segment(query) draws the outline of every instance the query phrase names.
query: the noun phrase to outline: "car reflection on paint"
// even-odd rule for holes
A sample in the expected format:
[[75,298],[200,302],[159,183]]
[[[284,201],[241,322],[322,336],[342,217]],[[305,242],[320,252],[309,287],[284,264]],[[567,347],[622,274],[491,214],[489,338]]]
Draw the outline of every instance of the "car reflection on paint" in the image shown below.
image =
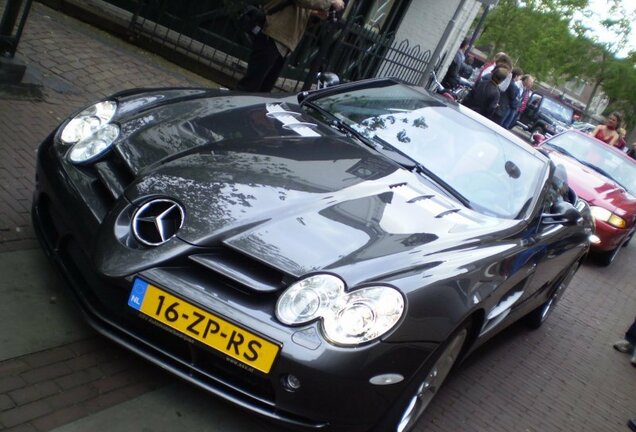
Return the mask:
[[39,147],[33,213],[34,226],[45,251],[60,268],[92,325],[105,335],[178,376],[255,413],[296,428],[338,431],[411,431],[454,365],[483,342],[522,317],[534,328],[544,323],[587,253],[593,226],[589,208],[566,184],[562,170],[546,156],[467,109],[389,78],[346,84],[297,95],[252,95],[205,89],[133,90],[116,94],[78,112],[59,126]]

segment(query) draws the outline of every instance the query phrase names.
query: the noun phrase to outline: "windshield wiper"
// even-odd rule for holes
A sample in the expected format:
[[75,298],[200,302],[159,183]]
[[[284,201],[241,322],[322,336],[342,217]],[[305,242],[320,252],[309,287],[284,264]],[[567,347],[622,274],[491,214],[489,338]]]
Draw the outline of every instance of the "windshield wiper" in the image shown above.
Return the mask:
[[305,100],[302,104],[308,106],[315,110],[325,117],[330,119],[330,125],[349,136],[355,137],[360,141],[407,169],[414,172],[425,175],[430,178],[448,192],[465,206],[472,209],[471,202],[438,176],[418,162],[405,154],[385,140],[377,135],[371,138],[345,123],[333,114],[310,101]]
[[552,143],[546,143],[545,145],[552,148],[557,151],[578,161],[580,161],[580,160],[567,150],[562,147]]
[[[412,171],[417,172],[418,174],[427,176],[457,199],[465,206],[469,208],[472,208],[470,201],[437,175],[423,165],[401,151],[382,138],[375,134],[374,139],[380,142],[382,145],[383,150],[379,150],[381,152]],[[398,158],[408,162],[406,163],[400,163]]]
[[328,119],[328,124],[332,127],[338,130],[348,136],[353,137],[370,147],[377,150],[379,146],[371,139],[345,123],[332,113],[308,100],[304,100],[302,104],[307,106],[320,113],[324,117]]

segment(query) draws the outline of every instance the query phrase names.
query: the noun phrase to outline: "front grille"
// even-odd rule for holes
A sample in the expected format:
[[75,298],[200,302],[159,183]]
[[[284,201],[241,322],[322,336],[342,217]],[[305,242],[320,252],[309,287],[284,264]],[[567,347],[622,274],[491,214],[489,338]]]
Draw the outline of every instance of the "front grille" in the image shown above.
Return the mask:
[[230,391],[242,399],[255,400],[273,409],[274,405],[274,390],[268,378],[257,374],[250,374],[243,369],[225,360],[223,356],[195,341],[187,340],[166,330],[127,306],[130,287],[114,286],[111,281],[96,277],[88,258],[80,246],[69,237],[60,253],[65,271],[79,297],[81,305],[87,310],[90,321],[104,333],[121,343],[161,365],[169,365],[171,369],[189,377],[193,381],[199,383],[204,387],[222,388],[225,392]]

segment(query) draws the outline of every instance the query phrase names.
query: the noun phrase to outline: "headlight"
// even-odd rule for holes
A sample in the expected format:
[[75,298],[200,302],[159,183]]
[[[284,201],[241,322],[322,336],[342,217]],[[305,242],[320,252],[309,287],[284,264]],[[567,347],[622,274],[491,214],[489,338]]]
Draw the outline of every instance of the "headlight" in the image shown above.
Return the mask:
[[73,144],[87,138],[104,126],[111,120],[115,113],[117,108],[117,103],[113,101],[102,101],[84,110],[74,117],[64,128],[61,135],[61,140],[67,144]]
[[276,306],[276,314],[279,320],[285,324],[292,325],[302,324],[315,319],[321,319],[321,330],[326,339],[335,344],[349,346],[367,342],[380,337],[390,330],[402,316],[404,309],[404,299],[396,289],[386,286],[365,287],[346,293],[344,281],[332,275],[322,274],[306,278],[294,284],[285,291],[279,299]]
[[119,127],[113,124],[107,124],[89,136],[76,143],[71,149],[68,156],[71,161],[76,164],[82,164],[90,162],[97,158],[109,150],[113,142],[115,141],[119,134]]
[[613,226],[619,228],[624,229],[627,224],[625,220],[619,216],[613,213],[606,209],[592,205],[591,210],[592,214],[596,220],[601,220],[608,223]]

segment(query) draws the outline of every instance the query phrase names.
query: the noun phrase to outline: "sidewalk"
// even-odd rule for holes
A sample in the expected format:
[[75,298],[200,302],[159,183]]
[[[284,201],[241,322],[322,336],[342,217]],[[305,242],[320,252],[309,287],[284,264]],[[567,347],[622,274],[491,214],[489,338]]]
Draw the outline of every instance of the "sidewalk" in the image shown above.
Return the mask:
[[19,88],[0,88],[0,144],[3,154],[0,160],[0,252],[36,246],[29,216],[35,169],[34,158],[37,146],[59,122],[72,112],[97,99],[124,89],[140,87],[187,86],[219,87],[216,84],[184,70],[158,57],[35,2],[34,3],[15,57],[27,65],[26,85]]
[[[39,249],[30,222],[31,193],[34,187],[35,153],[38,145],[66,115],[99,98],[126,88],[169,86],[218,86],[160,58],[39,4],[35,2],[16,55],[28,65],[27,85],[16,88],[0,87],[0,304],[0,432],[167,431],[280,432],[284,430],[245,413],[178,380],[92,331],[69,299],[67,291]],[[636,313],[636,243],[632,242],[609,269],[585,263],[547,324],[533,333],[521,325],[512,327],[478,350],[449,380],[418,425],[417,432],[627,432],[626,420],[636,415],[636,372],[626,356],[611,349],[614,340],[621,337]]]

